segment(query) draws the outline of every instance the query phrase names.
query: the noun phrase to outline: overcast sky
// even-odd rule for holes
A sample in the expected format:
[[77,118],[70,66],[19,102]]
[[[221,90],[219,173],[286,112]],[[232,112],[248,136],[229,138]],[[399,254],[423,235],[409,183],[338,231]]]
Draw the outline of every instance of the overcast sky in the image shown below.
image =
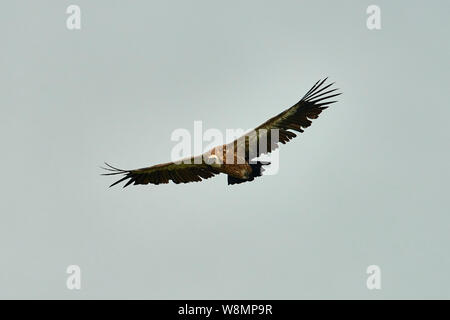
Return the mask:
[[[0,66],[0,126],[2,181],[0,185],[0,298],[61,298],[216,299],[391,298],[450,298],[450,270],[449,139],[449,1],[396,1],[188,1],[11,1],[2,4]],[[328,75],[344,93],[309,129],[281,149],[279,174],[258,178],[254,182],[228,186],[224,175],[203,182],[185,185],[139,186],[107,188],[114,180],[100,175],[103,161],[125,168],[141,167],[169,161],[172,148],[171,133],[178,128],[193,130],[194,121],[202,120],[204,129],[253,128],[298,101],[317,80]],[[81,7],[81,30],[66,29],[66,8],[72,3]],[[373,3],[381,8],[382,30],[368,30],[366,8]],[[366,268],[373,264],[381,268],[382,290],[368,290]],[[70,264],[81,267],[81,290],[68,290],[66,269]]]

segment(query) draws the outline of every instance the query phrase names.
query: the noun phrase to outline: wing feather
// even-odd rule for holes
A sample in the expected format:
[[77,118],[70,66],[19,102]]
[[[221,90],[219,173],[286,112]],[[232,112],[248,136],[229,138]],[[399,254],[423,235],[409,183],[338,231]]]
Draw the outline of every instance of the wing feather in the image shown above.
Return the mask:
[[155,184],[166,184],[172,181],[177,184],[181,183],[198,182],[212,177],[220,173],[204,162],[197,164],[194,161],[193,157],[189,163],[182,162],[178,163],[170,162],[149,167],[131,170],[123,170],[112,166],[105,162],[106,167],[102,168],[109,172],[102,175],[123,175],[121,178],[109,186],[111,187],[123,181],[128,180],[123,187],[126,187],[132,184],[136,185]]

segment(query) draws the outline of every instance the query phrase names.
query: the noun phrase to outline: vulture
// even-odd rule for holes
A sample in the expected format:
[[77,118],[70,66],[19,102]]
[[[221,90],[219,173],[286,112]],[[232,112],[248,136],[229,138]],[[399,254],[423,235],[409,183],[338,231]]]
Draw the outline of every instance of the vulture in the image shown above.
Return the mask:
[[284,144],[297,136],[296,132],[302,133],[312,123],[311,119],[316,119],[321,112],[337,101],[329,101],[340,94],[337,88],[332,88],[334,83],[325,84],[327,78],[316,82],[312,88],[304,95],[302,99],[291,107],[271,118],[250,132],[230,143],[212,149],[201,155],[186,158],[176,162],[171,162],[133,170],[123,170],[112,166],[105,162],[106,167],[101,168],[108,171],[102,175],[112,176],[119,175],[120,179],[114,182],[110,187],[126,180],[124,187],[131,185],[166,184],[171,181],[176,184],[202,181],[222,173],[227,175],[229,185],[237,184],[252,181],[257,177],[262,176],[263,166],[271,163],[257,160],[260,155],[269,153],[279,147],[279,143]]

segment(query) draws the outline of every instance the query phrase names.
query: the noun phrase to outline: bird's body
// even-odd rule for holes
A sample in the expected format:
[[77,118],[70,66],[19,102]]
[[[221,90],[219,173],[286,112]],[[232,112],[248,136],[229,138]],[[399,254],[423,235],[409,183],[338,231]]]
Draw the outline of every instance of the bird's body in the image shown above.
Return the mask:
[[263,166],[270,163],[253,160],[262,154],[269,153],[278,147],[280,142],[284,144],[297,136],[293,131],[301,132],[312,124],[310,119],[316,119],[323,110],[336,101],[325,101],[341,93],[330,94],[338,89],[326,90],[334,83],[323,86],[326,79],[316,83],[299,102],[256,128],[250,133],[228,144],[214,148],[199,156],[187,158],[176,162],[171,162],[133,170],[122,170],[106,164],[109,172],[104,175],[116,175],[123,174],[123,177],[111,185],[112,186],[123,181],[128,180],[124,187],[133,184],[163,184],[173,180],[175,184],[201,181],[222,173],[228,175],[228,184],[236,184],[253,180],[262,175]]
[[[224,145],[219,148],[214,148],[205,154],[211,154],[206,158],[206,162],[210,164],[216,170],[221,173],[227,174],[229,178],[228,180],[229,184],[239,183],[238,181],[244,182],[253,180],[253,178],[262,174],[261,168],[263,163],[259,161],[254,164],[247,160],[246,157],[239,157],[237,151],[238,146],[235,144],[230,152],[229,150],[229,145]],[[230,183],[231,180],[235,183]]]

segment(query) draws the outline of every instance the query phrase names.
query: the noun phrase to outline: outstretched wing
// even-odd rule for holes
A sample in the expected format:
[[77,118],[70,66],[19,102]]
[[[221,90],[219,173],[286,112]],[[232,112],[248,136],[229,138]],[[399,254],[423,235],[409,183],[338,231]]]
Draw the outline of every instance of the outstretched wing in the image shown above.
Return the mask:
[[[317,119],[319,114],[331,104],[337,102],[328,100],[341,94],[342,93],[336,93],[336,89],[329,88],[335,83],[324,85],[327,78],[323,80],[319,80],[304,96],[299,102],[281,113],[265,122],[256,128],[249,134],[234,141],[234,150],[239,150],[239,146],[243,147],[242,143],[245,143],[245,153],[247,160],[252,159],[262,154],[271,152],[279,146],[279,142],[284,144],[297,136],[295,131],[302,133],[305,128],[309,127],[312,123],[311,119]],[[272,132],[273,128],[278,132],[278,140]],[[266,141],[268,147],[264,147]],[[261,139],[261,146],[259,145]]]
[[171,180],[177,184],[181,183],[198,182],[220,173],[213,168],[202,161],[202,163],[196,164],[194,160],[196,158],[191,158],[189,162],[185,161],[180,163],[176,163],[172,162],[168,163],[155,165],[150,167],[132,170],[124,170],[116,168],[106,163],[104,164],[108,167],[102,168],[110,172],[103,174],[104,175],[124,175],[119,179],[110,186],[111,187],[123,181],[128,180],[124,186],[125,187],[131,184],[137,185],[142,184],[167,184]]

